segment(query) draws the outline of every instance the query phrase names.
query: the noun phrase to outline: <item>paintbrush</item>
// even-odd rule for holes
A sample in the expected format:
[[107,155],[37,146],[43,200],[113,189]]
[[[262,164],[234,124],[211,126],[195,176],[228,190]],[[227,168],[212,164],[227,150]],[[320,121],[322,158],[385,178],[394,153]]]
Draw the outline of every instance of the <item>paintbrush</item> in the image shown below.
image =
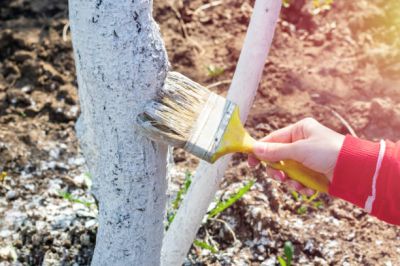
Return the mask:
[[[224,155],[235,152],[252,153],[256,140],[249,135],[240,120],[239,109],[236,104],[210,91],[206,88],[177,72],[168,72],[164,87],[160,90],[155,99],[146,104],[143,112],[137,116],[138,127],[150,139],[163,142],[169,145],[182,148],[201,159],[213,163],[219,158]],[[287,176],[299,182],[305,186],[321,192],[327,192],[329,181],[323,174],[314,171],[293,160],[286,160],[278,162],[266,162],[270,167],[285,172]]]

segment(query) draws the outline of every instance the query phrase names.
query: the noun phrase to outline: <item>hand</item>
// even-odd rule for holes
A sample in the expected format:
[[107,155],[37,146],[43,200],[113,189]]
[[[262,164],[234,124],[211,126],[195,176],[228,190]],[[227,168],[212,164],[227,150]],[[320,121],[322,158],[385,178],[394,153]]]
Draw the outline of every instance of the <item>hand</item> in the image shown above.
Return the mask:
[[[254,167],[260,163],[258,159],[273,162],[290,159],[301,163],[305,166],[313,170],[324,174],[331,182],[333,177],[333,173],[339,153],[343,143],[345,136],[338,133],[324,126],[312,118],[306,118],[296,123],[281,129],[275,131],[271,133],[257,142],[253,149],[253,154],[249,155],[248,160],[249,167]],[[310,195],[315,194],[314,190],[305,187],[298,182],[290,179],[281,171],[274,170],[269,168],[267,171],[268,175],[278,180],[286,183],[292,188],[303,194]]]

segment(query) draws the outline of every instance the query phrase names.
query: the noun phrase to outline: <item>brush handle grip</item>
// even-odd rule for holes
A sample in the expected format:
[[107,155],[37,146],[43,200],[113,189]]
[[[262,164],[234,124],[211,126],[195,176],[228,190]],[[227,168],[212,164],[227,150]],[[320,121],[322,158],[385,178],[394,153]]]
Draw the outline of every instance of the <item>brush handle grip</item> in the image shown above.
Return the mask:
[[275,163],[266,163],[271,167],[277,170],[283,171],[290,178],[299,182],[303,185],[314,190],[327,193],[329,186],[329,182],[328,178],[324,175],[308,168],[298,162],[291,160],[285,160]]

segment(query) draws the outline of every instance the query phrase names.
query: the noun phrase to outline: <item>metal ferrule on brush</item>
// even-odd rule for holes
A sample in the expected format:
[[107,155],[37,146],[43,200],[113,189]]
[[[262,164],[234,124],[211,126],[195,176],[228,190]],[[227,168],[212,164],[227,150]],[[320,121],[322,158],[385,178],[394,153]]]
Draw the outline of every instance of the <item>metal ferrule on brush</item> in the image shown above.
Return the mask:
[[193,128],[192,132],[184,148],[189,152],[205,161],[211,162],[212,157],[218,148],[236,105],[232,102],[214,93],[211,93]]

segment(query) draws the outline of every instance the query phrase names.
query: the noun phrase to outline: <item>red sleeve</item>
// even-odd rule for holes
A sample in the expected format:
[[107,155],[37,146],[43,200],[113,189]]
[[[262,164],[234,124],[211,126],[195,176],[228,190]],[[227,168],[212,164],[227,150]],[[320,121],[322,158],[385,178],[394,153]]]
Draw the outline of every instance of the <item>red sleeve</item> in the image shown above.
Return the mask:
[[389,141],[384,142],[386,143],[380,168],[375,177],[375,191],[373,191],[373,178],[377,168],[378,156],[381,144],[363,140],[347,135],[342,147],[335,167],[333,179],[330,185],[329,194],[341,198],[354,204],[364,209],[368,198],[373,198],[372,203],[372,208],[370,213],[380,219],[389,223],[400,225],[400,142],[395,144]]

